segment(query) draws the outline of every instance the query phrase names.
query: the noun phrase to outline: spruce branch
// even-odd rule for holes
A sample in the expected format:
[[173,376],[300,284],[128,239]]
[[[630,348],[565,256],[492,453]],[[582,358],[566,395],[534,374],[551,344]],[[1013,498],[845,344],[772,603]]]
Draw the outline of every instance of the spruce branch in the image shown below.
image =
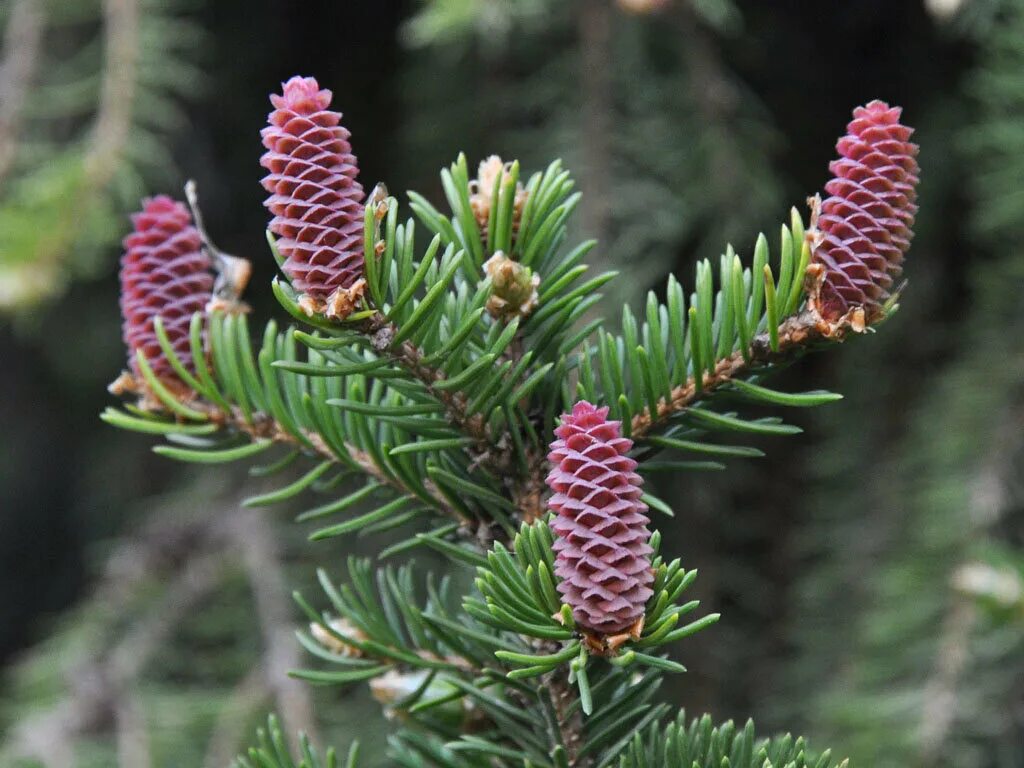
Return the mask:
[[[760,378],[818,344],[839,341],[884,319],[895,306],[893,282],[910,239],[917,153],[896,110],[876,101],[855,111],[820,212],[815,199],[809,230],[794,210],[773,265],[762,235],[747,267],[730,246],[720,258],[717,284],[709,261],[700,262],[690,300],[672,277],[662,304],[650,293],[641,323],[627,307],[618,337],[596,320],[576,329],[612,273],[584,280],[589,242],[563,253],[567,221],[580,199],[557,161],[520,186],[518,164],[488,159],[472,181],[464,155],[441,174],[450,217],[412,193],[410,206],[434,236],[421,255],[414,248],[415,222],[398,223],[398,204],[379,184],[364,203],[355,157],[328,92],[310,77],[285,82],[263,131],[270,249],[288,280],[274,280],[274,292],[284,310],[316,332],[267,329],[254,352],[229,259],[208,239],[190,186],[194,223],[172,201],[161,201],[152,218],[139,217],[127,260],[145,280],[126,283],[126,339],[134,372],[121,386],[143,396],[139,406],[103,415],[111,423],[185,443],[156,449],[170,458],[211,463],[252,457],[280,443],[293,451],[267,473],[305,452],[321,462],[287,487],[246,501],[260,507],[339,480],[347,467],[369,476],[364,488],[301,514],[300,521],[343,512],[384,488],[397,493],[375,509],[317,530],[313,540],[398,527],[426,512],[450,515],[455,522],[391,546],[383,557],[423,544],[476,569],[476,594],[452,600],[447,580],[426,579],[426,597],[418,599],[413,567],[371,569],[370,561],[350,559],[346,584],[318,574],[332,611],[320,611],[296,595],[311,624],[299,642],[327,667],[295,674],[318,685],[367,681],[389,715],[424,729],[399,737],[416,766],[534,765],[568,768],[651,763],[666,745],[685,742],[684,720],[663,726],[669,707],[652,699],[661,672],[686,670],[661,649],[718,621],[717,613],[681,623],[700,603],[679,601],[697,574],[660,555],[661,535],[648,529],[647,508],[671,509],[643,490],[637,461],[662,448],[751,456],[749,449],[708,445],[689,437],[718,429],[784,435],[798,430],[770,418],[751,421],[706,407],[704,401],[725,390],[759,404],[816,405],[837,398],[830,393],[780,394],[760,385]],[[740,765],[799,764],[807,756],[801,742],[755,746],[726,725],[721,737]],[[265,541],[247,541],[251,574],[257,561],[276,559]],[[185,282],[188,314],[159,291]],[[179,260],[183,270],[170,279],[161,271],[162,261]],[[282,613],[276,599],[262,610],[276,626]],[[214,289],[210,264],[223,278]]]
[[[230,403],[217,404],[188,393],[176,401],[184,408],[191,412],[199,421],[224,433],[244,435],[251,441],[247,447],[238,450],[237,458],[246,458],[273,444],[286,446],[321,459],[331,465],[344,469],[356,469],[382,485],[390,488],[407,497],[418,498],[421,492],[408,486],[398,475],[386,472],[369,452],[345,441],[329,444],[322,433],[305,427],[297,429],[286,425],[269,413],[261,411],[245,412],[241,406]],[[444,514],[463,524],[470,522],[442,496],[427,487],[432,503]],[[157,451],[173,458],[203,460],[202,452],[168,447]],[[168,405],[166,399],[158,399],[147,393],[143,385],[141,391],[148,410],[160,410]],[[134,427],[115,411],[109,410],[102,415],[104,419],[117,426]],[[167,430],[173,434],[175,427],[168,424]],[[189,425],[178,422],[181,429],[187,429]],[[229,454],[224,460],[233,458]]]
[[448,378],[441,369],[426,362],[427,356],[424,351],[408,340],[402,338],[401,330],[395,323],[389,322],[381,312],[374,312],[361,328],[370,339],[374,350],[381,354],[388,354],[414,378],[422,383],[428,392],[444,406],[446,414],[453,425],[475,441],[475,448],[479,456],[487,458],[488,464],[498,469],[509,468],[505,463],[496,459],[492,453],[494,441],[481,414],[468,411],[469,397],[462,391],[444,386]]
[[632,418],[630,434],[635,439],[641,439],[663,427],[668,420],[718,391],[769,368],[778,368],[794,360],[819,344],[843,341],[854,326],[848,324],[836,326],[825,322],[813,311],[806,310],[783,322],[774,334],[766,332],[755,337],[749,347],[716,362],[712,371],[702,372],[699,385],[694,377],[673,388],[669,398],[659,400],[655,411],[646,406]]
[[328,748],[322,757],[313,746],[307,734],[300,732],[298,741],[300,757],[297,763],[292,756],[294,749],[284,734],[275,715],[269,715],[265,729],[260,727],[257,732],[257,746],[249,749],[245,755],[240,755],[232,764],[232,768],[357,768],[359,755],[359,744],[355,741],[350,748],[344,761],[340,763],[334,748]]
[[663,768],[689,768],[696,766],[727,764],[734,768],[847,768],[848,760],[836,761],[829,750],[819,753],[812,751],[807,741],[803,737],[794,738],[788,734],[770,739],[757,738],[753,721],[748,720],[744,727],[738,728],[731,720],[717,726],[708,715],[688,721],[685,711],[681,711],[667,724],[656,723],[636,729],[623,745],[621,759],[615,764],[622,768],[642,768],[653,764]]

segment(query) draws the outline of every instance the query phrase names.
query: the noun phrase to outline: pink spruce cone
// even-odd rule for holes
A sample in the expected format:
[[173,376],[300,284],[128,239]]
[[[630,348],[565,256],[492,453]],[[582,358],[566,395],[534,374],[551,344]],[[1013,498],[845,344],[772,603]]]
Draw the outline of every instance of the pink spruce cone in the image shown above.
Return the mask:
[[204,310],[211,298],[214,281],[209,258],[203,250],[200,237],[185,206],[165,195],[143,200],[143,210],[132,216],[134,231],[125,238],[120,274],[121,288],[120,302],[123,318],[123,337],[128,349],[130,367],[137,373],[136,351],[141,349],[156,376],[175,378],[169,361],[161,349],[154,328],[154,319],[160,315],[168,338],[176,354],[185,366],[192,370],[189,329],[193,313]]
[[819,294],[812,300],[823,318],[836,322],[854,308],[863,308],[866,323],[881,317],[882,305],[889,297],[894,277],[900,274],[904,255],[909,248],[916,210],[916,187],[918,180],[917,145],[908,140],[914,130],[899,123],[901,109],[876,100],[855,109],[847,134],[836,143],[840,157],[829,165],[834,177],[824,188],[830,196],[822,203],[818,226],[823,238],[813,252],[812,263],[822,265],[824,272]]
[[650,559],[647,507],[640,499],[642,479],[635,471],[637,463],[626,455],[633,442],[621,436],[620,422],[607,420],[608,408],[598,408],[586,402],[578,402],[571,413],[563,415],[548,457],[553,467],[546,480],[553,493],[548,506],[557,514],[550,523],[555,536],[556,574],[561,580],[557,587],[579,626],[602,637],[633,628],[644,615],[645,604],[652,595],[653,572]]
[[269,228],[277,237],[277,247],[285,258],[284,269],[296,290],[320,301],[326,301],[338,288],[349,289],[363,274],[363,232],[364,222],[363,189],[356,180],[358,166],[348,141],[350,134],[340,123],[341,113],[328,110],[332,95],[330,90],[321,90],[315,79],[295,76],[283,85],[283,95],[270,95],[274,110],[268,116],[269,124],[261,133],[266,152],[259,162],[270,172],[261,182],[270,195],[264,203],[273,215]]

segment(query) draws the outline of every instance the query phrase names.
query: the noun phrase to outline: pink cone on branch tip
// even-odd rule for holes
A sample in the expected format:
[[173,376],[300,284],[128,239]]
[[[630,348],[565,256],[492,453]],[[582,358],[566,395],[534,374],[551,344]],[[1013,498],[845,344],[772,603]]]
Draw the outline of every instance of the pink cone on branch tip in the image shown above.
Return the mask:
[[635,629],[643,618],[645,606],[652,593],[653,571],[651,566],[647,507],[641,500],[641,477],[635,472],[637,462],[626,455],[633,443],[621,435],[621,422],[607,420],[608,408],[598,408],[586,402],[578,402],[571,413],[563,415],[548,457],[553,466],[546,480],[553,493],[547,505],[555,514],[550,524],[555,537],[555,571],[560,581],[558,588],[565,603],[572,609],[574,620],[583,629],[602,637]]
[[123,317],[123,335],[128,351],[129,363],[133,371],[139,374],[135,353],[140,349],[157,377],[175,377],[170,362],[159,344],[154,325],[155,317],[160,316],[171,347],[187,369],[194,370],[190,344],[190,324],[194,313],[204,311],[211,298],[214,281],[209,258],[203,250],[201,240],[185,205],[167,196],[162,195],[144,200],[142,211],[132,216],[133,230],[125,239],[120,275],[121,289],[120,303]]
[[268,228],[277,237],[276,246],[284,259],[283,269],[296,290],[318,305],[330,302],[332,297],[351,289],[362,279],[364,272],[363,245],[364,211],[362,187],[357,180],[358,167],[349,142],[349,132],[340,124],[341,114],[329,109],[333,93],[320,87],[314,78],[293,77],[283,84],[282,94],[270,95],[274,107],[261,134],[266,151],[259,162],[269,173],[261,181],[268,194],[265,204],[273,216]]
[[829,165],[834,178],[824,187],[828,196],[822,204],[817,224],[818,238],[813,250],[811,264],[818,266],[820,283],[812,293],[811,302],[824,319],[835,323],[854,310],[863,309],[865,322],[870,323],[881,317],[883,304],[889,299],[913,234],[919,168],[916,159],[919,147],[909,140],[913,130],[900,122],[901,109],[876,100],[855,109],[847,133],[836,143],[840,157]]

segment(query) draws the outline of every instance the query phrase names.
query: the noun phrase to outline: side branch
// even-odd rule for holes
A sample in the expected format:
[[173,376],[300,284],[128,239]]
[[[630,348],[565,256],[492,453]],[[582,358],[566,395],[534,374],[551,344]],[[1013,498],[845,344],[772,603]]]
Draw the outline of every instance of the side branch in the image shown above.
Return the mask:
[[[267,412],[259,411],[246,415],[239,406],[231,405],[226,408],[208,401],[181,384],[165,392],[189,409],[198,413],[208,423],[246,435],[254,440],[268,440],[300,450],[335,464],[356,468],[380,483],[406,496],[421,497],[397,477],[391,475],[376,463],[369,453],[347,442],[343,443],[344,452],[337,453],[318,432],[303,427],[297,436]],[[138,397],[138,408],[149,412],[166,412],[164,402],[154,394],[144,381],[126,371],[108,387],[114,395],[133,395]],[[426,486],[432,502],[441,512],[462,524],[470,523],[428,482]]]
[[[227,411],[204,401],[186,403],[191,407],[204,413],[210,422],[223,427],[234,429],[255,439],[268,439],[306,451],[312,446],[317,457],[339,464],[347,464],[344,458],[335,453],[319,433],[306,429],[301,432],[308,445],[299,440],[270,415],[263,412],[253,413],[251,420],[247,420],[241,410],[236,406]],[[344,446],[349,458],[362,472],[398,492],[410,496],[417,495],[397,478],[390,476],[379,467],[368,453],[347,442]],[[441,511],[462,523],[468,522],[438,493],[432,492],[431,497]]]
[[699,388],[694,376],[673,389],[669,400],[661,399],[654,414],[646,407],[632,418],[631,435],[635,441],[661,426],[669,419],[720,388],[765,366],[794,359],[816,343],[828,341],[841,342],[849,331],[862,329],[855,318],[845,318],[839,323],[826,322],[816,310],[809,309],[787,319],[779,326],[777,350],[772,350],[769,333],[758,334],[745,351],[738,351],[718,362],[713,373],[705,371]]

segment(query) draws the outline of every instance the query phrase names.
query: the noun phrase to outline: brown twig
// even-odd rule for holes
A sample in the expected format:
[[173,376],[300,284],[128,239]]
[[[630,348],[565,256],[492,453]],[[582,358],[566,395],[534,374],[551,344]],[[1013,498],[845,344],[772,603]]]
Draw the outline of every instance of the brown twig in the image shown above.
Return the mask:
[[[137,0],[103,0],[103,33],[105,57],[101,77],[100,98],[90,137],[85,144],[80,173],[67,191],[68,199],[64,213],[38,242],[32,264],[13,268],[7,295],[0,297],[0,303],[15,303],[39,298],[54,291],[64,281],[59,269],[61,259],[82,229],[82,223],[88,219],[87,213],[110,184],[121,164],[123,151],[131,131],[137,80],[140,14]],[[5,96],[0,93],[0,110],[5,106]],[[6,130],[0,125],[0,134]],[[0,156],[0,165],[6,162]]]
[[741,161],[743,154],[737,150],[738,141],[735,132],[735,118],[742,101],[736,82],[731,78],[715,48],[711,36],[701,25],[690,3],[680,3],[675,17],[684,41],[680,47],[688,75],[687,79],[692,100],[706,135],[715,139],[706,143],[711,147],[708,162],[707,184],[715,190],[712,194],[721,204],[731,200],[742,191],[747,175]]
[[207,748],[203,764],[207,768],[222,768],[230,763],[237,754],[238,746],[248,735],[248,728],[256,713],[261,711],[270,694],[266,684],[266,676],[261,668],[254,668],[235,686],[227,702],[218,715]]
[[782,322],[778,334],[778,351],[772,351],[768,333],[758,335],[752,342],[745,357],[741,350],[717,362],[713,372],[703,374],[699,389],[694,376],[673,389],[669,400],[661,399],[654,414],[646,407],[634,416],[631,425],[631,435],[634,440],[640,439],[672,417],[718,389],[760,367],[796,357],[814,344],[828,340],[841,341],[851,328],[849,323],[832,324],[825,321],[814,311],[807,310]]
[[137,84],[136,77],[139,54],[139,29],[140,14],[137,0],[103,0],[105,57],[98,114],[94,124],[91,145],[85,160],[85,172],[89,185],[103,187],[110,180],[131,128],[133,107]]
[[482,418],[478,415],[468,413],[468,401],[464,393],[445,389],[438,389],[437,385],[446,380],[445,372],[424,363],[424,354],[416,345],[406,339],[396,344],[395,339],[399,331],[398,327],[378,312],[364,323],[363,330],[368,336],[375,351],[382,355],[391,355],[397,363],[423,384],[430,394],[442,404],[451,423],[476,441],[478,450],[482,453],[488,452],[493,446],[492,438]]
[[579,752],[583,744],[583,734],[584,726],[582,712],[578,706],[571,714],[568,710],[576,698],[574,688],[569,682],[567,666],[563,665],[549,673],[548,689],[559,730],[559,739],[566,750],[568,765],[572,768],[588,768],[593,762],[588,758],[580,758]]
[[954,596],[954,601],[942,624],[941,638],[932,675],[924,689],[922,716],[920,723],[920,752],[918,766],[933,766],[937,764],[944,743],[955,717],[959,684],[970,657],[969,649],[971,634],[976,622],[977,612],[973,599],[962,595]]
[[150,768],[153,764],[149,738],[142,706],[137,694],[133,692],[125,692],[118,697],[114,707],[114,717],[118,758],[120,766],[130,766],[134,768]]

